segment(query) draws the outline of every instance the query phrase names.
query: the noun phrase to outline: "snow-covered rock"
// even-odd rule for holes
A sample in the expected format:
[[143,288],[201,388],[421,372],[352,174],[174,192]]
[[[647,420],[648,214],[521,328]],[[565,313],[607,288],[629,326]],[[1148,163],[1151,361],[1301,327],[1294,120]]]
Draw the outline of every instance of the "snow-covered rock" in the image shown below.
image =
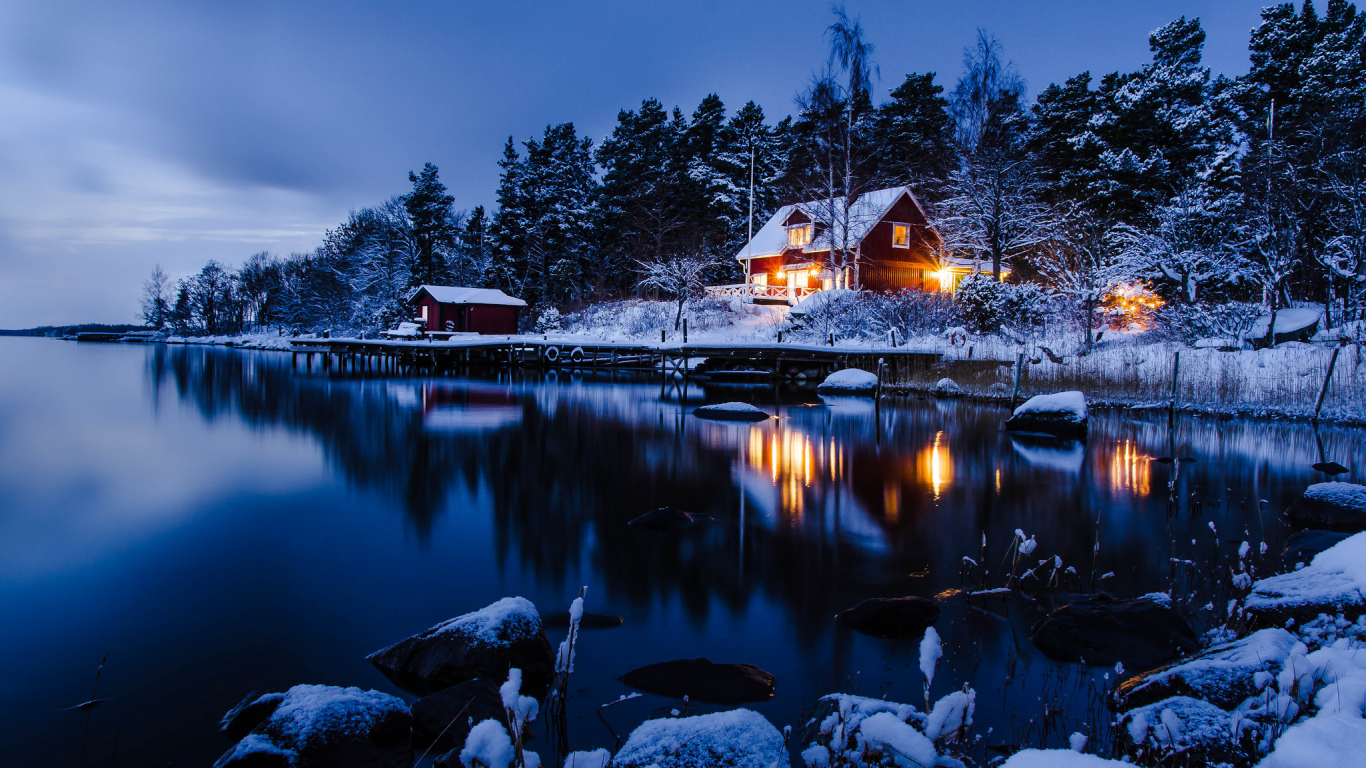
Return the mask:
[[260,766],[288,766],[292,768],[331,768],[335,766],[364,766],[376,768],[406,768],[412,764],[411,735],[411,718],[407,707],[400,699],[380,692],[320,685],[297,685],[285,691],[256,695],[233,709],[239,713],[249,710],[261,718],[235,746],[215,762],[215,768],[244,768]]
[[782,734],[760,714],[746,709],[728,711],[690,717],[647,720],[633,731],[612,761],[613,768],[644,768],[655,765],[671,768],[772,768],[786,761]]
[[1003,427],[1008,431],[1045,434],[1060,437],[1086,437],[1088,412],[1085,397],[1080,391],[1069,391],[1054,394],[1034,396],[1016,408]]
[[1301,497],[1287,510],[1290,516],[1301,524],[1323,529],[1353,532],[1366,531],[1366,486],[1335,481],[1310,485]]
[[1321,613],[1334,614],[1341,612],[1353,618],[1366,611],[1366,532],[1354,535],[1315,556],[1311,564],[1301,569],[1255,582],[1245,602],[1246,611],[1256,626],[1284,626],[1287,620],[1292,619],[1299,623],[1315,618]]
[[767,701],[774,696],[776,677],[752,664],[714,663],[704,658],[660,662],[635,669],[622,676],[621,681],[627,685],[647,692],[680,699],[686,696],[691,700],[711,703],[730,704]]
[[1130,668],[1151,668],[1180,654],[1196,652],[1199,648],[1196,634],[1165,597],[1149,596],[1125,600],[1107,600],[1103,597],[1079,599],[1054,611],[1033,627],[1031,639],[1045,654],[1060,659],[1109,666],[1119,662]]
[[943,394],[957,394],[962,391],[960,386],[951,378],[946,377],[941,379],[934,385],[934,391]]
[[1240,640],[1212,648],[1193,658],[1134,676],[1120,684],[1114,694],[1115,709],[1125,711],[1150,704],[1174,696],[1186,696],[1207,701],[1226,710],[1231,710],[1258,690],[1255,681],[1258,671],[1276,675],[1298,639],[1280,627],[1262,630]]
[[1056,750],[1026,749],[1017,752],[1001,764],[1000,768],[1113,768],[1132,765],[1129,763],[1106,759],[1090,754],[1082,754],[1072,750]]
[[1316,555],[1334,546],[1353,534],[1349,533],[1312,529],[1296,531],[1288,537],[1281,555],[1282,567],[1287,570],[1296,570],[1310,563]]
[[755,406],[747,403],[737,402],[716,403],[698,407],[692,412],[695,416],[712,419],[721,420],[746,421],[746,422],[761,421],[770,418],[770,414]]
[[847,368],[832,373],[818,386],[817,391],[821,393],[838,394],[871,394],[877,389],[878,379],[876,374],[859,369]]
[[[1275,314],[1275,344],[1291,341],[1308,341],[1317,333],[1319,324],[1323,314],[1322,308],[1309,307],[1280,309]],[[1271,313],[1259,317],[1243,337],[1254,342],[1260,341],[1266,337],[1271,320]]]
[[1144,762],[1181,752],[1182,764],[1200,765],[1230,764],[1243,755],[1240,746],[1231,737],[1233,715],[1210,703],[1189,697],[1178,696],[1126,712],[1118,721],[1118,733],[1125,751],[1134,756],[1140,749],[1148,756]]
[[370,655],[367,659],[397,686],[422,697],[475,678],[506,679],[509,668],[519,668],[523,671],[525,690],[533,695],[542,695],[548,690],[553,672],[554,654],[534,604],[521,596],[503,599],[480,610],[454,618]]

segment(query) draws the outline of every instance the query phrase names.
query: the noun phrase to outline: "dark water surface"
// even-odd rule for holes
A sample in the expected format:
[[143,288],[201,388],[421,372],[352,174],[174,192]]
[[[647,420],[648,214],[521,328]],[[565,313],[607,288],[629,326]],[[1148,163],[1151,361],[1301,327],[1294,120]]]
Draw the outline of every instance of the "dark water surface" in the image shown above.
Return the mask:
[[[1094,414],[1090,441],[1071,449],[1026,444],[999,432],[1003,408],[907,398],[875,412],[869,400],[824,403],[809,393],[753,389],[662,391],[657,379],[607,381],[561,374],[502,380],[351,378],[293,373],[286,353],[0,338],[0,762],[5,765],[60,766],[85,765],[208,765],[230,745],[216,729],[221,714],[250,690],[308,682],[373,688],[402,695],[364,660],[369,652],[506,595],[524,595],[546,612],[564,610],[581,585],[588,586],[588,610],[626,616],[622,628],[584,632],[572,685],[570,734],[576,748],[613,745],[594,709],[630,691],[615,678],[647,662],[696,657],[757,664],[778,676],[777,698],[754,706],[777,724],[799,724],[801,708],[823,693],[845,690],[923,704],[915,640],[878,640],[835,626],[832,615],[868,596],[920,595],[941,600],[945,657],[934,683],[934,698],[969,682],[978,692],[977,721],[985,743],[1060,746],[1074,729],[1099,735],[1101,670],[1048,661],[1028,642],[1028,629],[1060,592],[1089,591],[1092,581],[1116,596],[1199,589],[1189,600],[1197,630],[1210,620],[1203,606],[1222,597],[1203,585],[1244,538],[1278,553],[1284,536],[1278,513],[1317,476],[1309,466],[1321,456],[1361,467],[1359,432],[1300,424],[1181,418]],[[1077,572],[1033,601],[962,595],[962,556],[978,558],[986,535],[989,587],[1002,586],[1004,554],[1017,527],[1039,540],[1030,565],[1056,556]],[[626,521],[661,504],[713,515],[715,522],[672,538],[628,528]],[[749,398],[782,416],[757,426],[707,422],[685,414],[698,403]],[[679,702],[647,695],[607,712],[618,733]],[[87,714],[61,710],[91,698],[95,666],[109,653],[97,694],[110,700]],[[1198,462],[1167,466],[1147,459],[1174,453]]]

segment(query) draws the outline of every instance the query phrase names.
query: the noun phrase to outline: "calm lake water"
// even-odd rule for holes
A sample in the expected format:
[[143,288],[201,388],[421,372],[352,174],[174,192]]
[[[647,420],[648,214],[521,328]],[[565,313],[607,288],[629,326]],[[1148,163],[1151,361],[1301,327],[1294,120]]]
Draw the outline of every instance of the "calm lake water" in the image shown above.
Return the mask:
[[[369,652],[506,595],[525,595],[544,612],[562,611],[585,584],[588,610],[625,616],[623,627],[583,633],[573,683],[569,730],[575,748],[613,745],[595,709],[629,691],[616,678],[643,664],[686,657],[757,664],[778,676],[777,697],[755,707],[778,725],[800,725],[802,709],[824,693],[847,690],[923,704],[915,641],[876,639],[836,626],[831,616],[865,597],[917,595],[939,599],[945,655],[934,683],[934,698],[969,682],[978,692],[977,721],[985,743],[1064,746],[1068,733],[1108,722],[1097,702],[1105,671],[1049,661],[1028,642],[1029,627],[1061,593],[1100,589],[1125,597],[1174,588],[1188,598],[1198,630],[1207,623],[1208,574],[1246,538],[1277,553],[1284,542],[1280,511],[1318,476],[1309,465],[1323,457],[1362,467],[1360,432],[1301,424],[1196,418],[1094,413],[1090,440],[1073,448],[1027,444],[998,431],[1005,409],[956,401],[901,399],[875,412],[870,401],[824,402],[809,392],[753,388],[662,390],[658,381],[533,374],[474,379],[357,378],[293,372],[286,353],[4,338],[0,374],[0,763],[61,766],[86,765],[208,765],[230,746],[216,728],[221,714],[250,690],[314,682],[374,688],[404,696],[364,660]],[[1030,565],[1056,557],[1077,570],[1036,600],[965,597],[961,560],[987,547],[988,587],[1000,587],[1010,564],[1001,564],[1017,527],[1039,540]],[[627,520],[662,505],[713,515],[715,523],[663,538],[627,527]],[[739,399],[757,402],[781,417],[758,425],[705,422],[687,414],[697,404]],[[647,695],[605,713],[619,734],[679,702]],[[97,694],[110,700],[87,714],[63,709],[91,698],[96,665],[109,653]],[[1148,460],[1173,454],[1198,460],[1175,466]]]

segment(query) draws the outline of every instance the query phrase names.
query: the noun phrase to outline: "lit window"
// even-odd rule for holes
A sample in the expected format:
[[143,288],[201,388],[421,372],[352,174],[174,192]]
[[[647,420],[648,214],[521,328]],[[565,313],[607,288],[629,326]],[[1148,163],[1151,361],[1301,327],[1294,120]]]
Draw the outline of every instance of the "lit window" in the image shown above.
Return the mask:
[[909,224],[895,223],[892,226],[892,246],[898,248],[909,248]]
[[424,321],[428,319],[428,306],[424,304],[421,307],[421,314],[420,316]]
[[791,281],[794,287],[804,289],[808,287],[808,273],[804,271],[794,271],[792,274],[792,279]]
[[810,224],[787,227],[788,247],[802,247],[810,243],[812,239],[811,232],[812,228]]
[[757,285],[764,286],[768,285],[768,277],[767,273],[759,273],[751,275],[751,279],[752,283]]

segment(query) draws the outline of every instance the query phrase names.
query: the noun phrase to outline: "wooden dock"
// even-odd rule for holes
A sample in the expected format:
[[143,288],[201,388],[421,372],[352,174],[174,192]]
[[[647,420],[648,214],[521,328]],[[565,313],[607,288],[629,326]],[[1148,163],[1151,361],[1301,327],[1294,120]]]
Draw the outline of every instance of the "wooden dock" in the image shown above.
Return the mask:
[[517,336],[427,340],[369,340],[338,338],[295,339],[291,341],[293,364],[298,369],[302,357],[304,369],[362,374],[431,375],[478,367],[638,370],[700,378],[773,380],[782,378],[821,377],[835,370],[852,367],[875,371],[880,359],[890,365],[931,364],[941,359],[941,353],[904,347],[851,347],[796,344],[653,344],[596,342]]

